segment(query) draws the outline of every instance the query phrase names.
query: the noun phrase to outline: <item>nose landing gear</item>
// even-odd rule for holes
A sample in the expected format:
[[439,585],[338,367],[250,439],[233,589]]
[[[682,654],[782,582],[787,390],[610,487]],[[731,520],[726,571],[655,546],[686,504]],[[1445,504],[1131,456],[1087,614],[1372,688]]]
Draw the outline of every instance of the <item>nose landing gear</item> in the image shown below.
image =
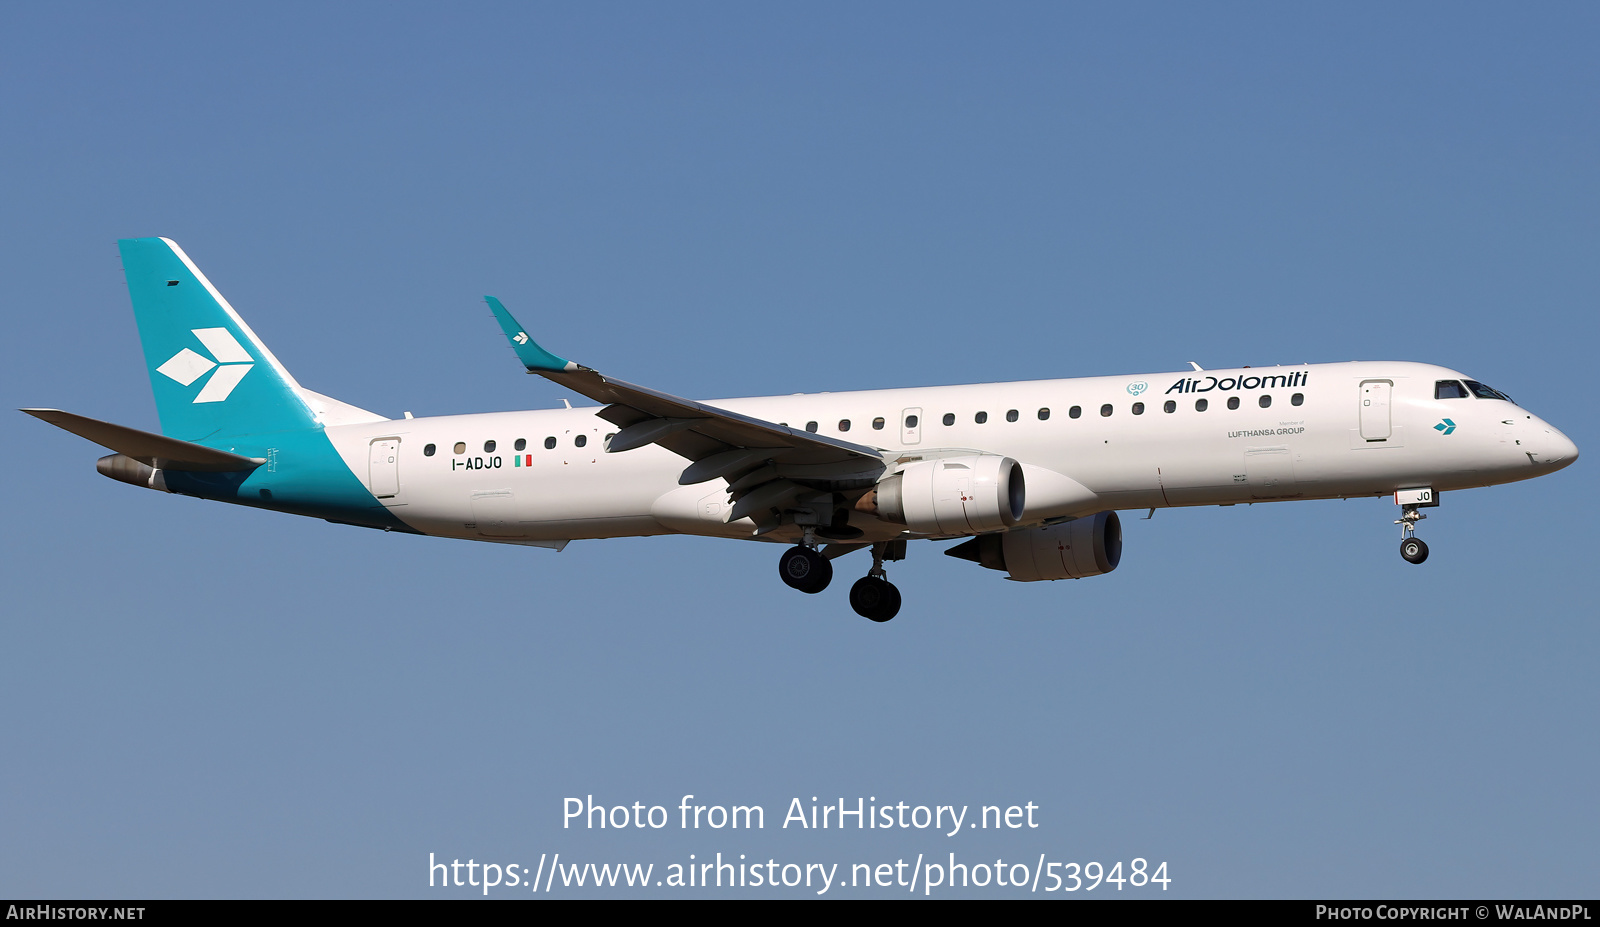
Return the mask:
[[1402,527],[1402,540],[1400,546],[1400,552],[1403,559],[1412,564],[1421,564],[1428,558],[1429,550],[1425,542],[1414,536],[1415,523],[1427,517],[1418,510],[1422,507],[1434,507],[1438,505],[1438,496],[1430,490],[1411,490],[1396,493],[1396,501],[1402,506],[1402,516],[1394,522]]

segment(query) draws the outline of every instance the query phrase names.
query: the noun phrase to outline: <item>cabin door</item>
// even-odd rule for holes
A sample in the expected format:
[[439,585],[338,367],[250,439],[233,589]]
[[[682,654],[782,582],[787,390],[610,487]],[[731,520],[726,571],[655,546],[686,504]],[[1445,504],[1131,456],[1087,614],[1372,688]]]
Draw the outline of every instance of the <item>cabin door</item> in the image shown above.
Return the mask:
[[369,486],[374,496],[380,499],[392,498],[398,494],[399,488],[398,465],[398,448],[401,441],[397,438],[389,437],[371,441],[369,453]]
[[1359,415],[1361,436],[1368,442],[1388,440],[1392,432],[1390,407],[1391,403],[1392,381],[1386,380],[1367,380],[1360,383],[1360,404]]

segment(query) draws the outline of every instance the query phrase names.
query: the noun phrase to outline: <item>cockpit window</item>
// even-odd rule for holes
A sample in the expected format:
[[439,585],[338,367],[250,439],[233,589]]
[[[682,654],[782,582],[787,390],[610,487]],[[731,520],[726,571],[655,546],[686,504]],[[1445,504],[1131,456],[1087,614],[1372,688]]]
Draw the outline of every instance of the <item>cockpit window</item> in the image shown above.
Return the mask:
[[1435,395],[1435,400],[1449,399],[1468,398],[1468,392],[1462,384],[1454,380],[1442,380],[1436,382]]
[[1510,397],[1482,383],[1471,380],[1465,380],[1466,387],[1478,398],[1485,399],[1497,399],[1509,402],[1515,402]]

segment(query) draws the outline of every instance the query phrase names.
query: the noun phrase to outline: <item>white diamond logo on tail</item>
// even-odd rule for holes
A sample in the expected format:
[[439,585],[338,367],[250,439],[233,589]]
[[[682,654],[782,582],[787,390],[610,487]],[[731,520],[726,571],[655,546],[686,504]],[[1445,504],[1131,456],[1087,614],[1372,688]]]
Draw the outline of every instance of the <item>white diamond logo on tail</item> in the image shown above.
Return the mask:
[[181,350],[156,370],[184,386],[188,386],[215,369],[192,402],[197,403],[219,402],[225,400],[254,365],[254,360],[249,353],[226,328],[213,328],[190,330],[221,365],[187,348]]
[[250,364],[231,364],[220,366],[192,402],[196,403],[217,402],[225,400],[242,379],[254,365]]
[[186,387],[212,369],[216,364],[186,347],[158,368],[159,372]]
[[249,354],[226,328],[213,328],[192,330],[193,334],[198,337],[216,360],[221,364],[240,363],[252,363],[253,359]]

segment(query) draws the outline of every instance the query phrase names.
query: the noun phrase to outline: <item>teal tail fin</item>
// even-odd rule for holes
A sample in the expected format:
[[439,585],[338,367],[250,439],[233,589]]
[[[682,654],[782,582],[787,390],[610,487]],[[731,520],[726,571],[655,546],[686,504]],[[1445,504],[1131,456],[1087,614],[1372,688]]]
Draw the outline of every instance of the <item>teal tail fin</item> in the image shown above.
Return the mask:
[[160,237],[119,240],[123,264],[163,434],[187,441],[214,440],[234,436],[320,428],[297,383],[175,242]]

